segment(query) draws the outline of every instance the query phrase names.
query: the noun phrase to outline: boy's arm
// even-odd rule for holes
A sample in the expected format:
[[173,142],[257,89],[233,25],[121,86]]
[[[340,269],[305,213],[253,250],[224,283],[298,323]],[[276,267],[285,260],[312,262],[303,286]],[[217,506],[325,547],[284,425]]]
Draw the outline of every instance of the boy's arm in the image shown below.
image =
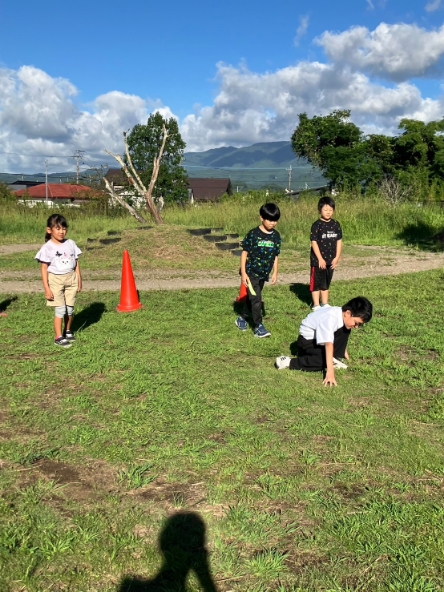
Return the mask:
[[276,284],[278,275],[278,261],[279,257],[277,256],[276,255],[274,262],[272,272],[271,284],[273,285]]
[[326,262],[322,256],[318,245],[316,241],[311,241],[311,246],[318,260],[320,270],[321,269],[326,269]]
[[331,266],[333,270],[334,269],[336,268],[340,258],[342,251],[342,239],[341,239],[337,241],[336,255],[334,259],[333,258]]
[[333,386],[333,385],[337,386],[333,364],[333,357],[334,347],[332,342],[325,343],[325,348],[326,360],[327,368],[325,378],[323,381],[323,385],[326,386],[328,385]]
[[48,300],[54,300],[54,296],[49,286],[48,277],[48,268],[49,264],[41,262],[41,276],[44,290],[45,298]]
[[78,258],[76,261],[76,265],[75,272],[77,276],[78,280],[78,292],[81,292],[82,288],[82,280],[79,263]]
[[246,264],[248,253],[247,251],[243,250],[241,255],[240,266],[241,277],[241,281],[244,286],[248,287],[248,279],[249,279],[246,273]]

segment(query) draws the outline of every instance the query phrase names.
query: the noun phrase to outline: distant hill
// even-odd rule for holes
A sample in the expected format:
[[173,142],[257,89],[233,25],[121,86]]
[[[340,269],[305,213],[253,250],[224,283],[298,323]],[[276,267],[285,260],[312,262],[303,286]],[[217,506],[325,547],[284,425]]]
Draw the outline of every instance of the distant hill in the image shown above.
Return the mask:
[[202,152],[185,152],[183,164],[186,167],[199,166],[197,167],[228,168],[268,168],[295,166],[299,164],[307,165],[307,163],[297,158],[292,150],[290,141],[258,143],[251,146],[238,148],[232,147],[225,147],[213,149]]
[[[307,161],[297,158],[293,152],[289,141],[256,143],[250,146],[238,148],[231,146],[212,149],[202,152],[185,152],[182,164],[190,178],[230,178],[235,192],[248,189],[257,189],[266,188],[272,190],[311,188],[317,187],[327,184],[318,169],[314,169]],[[45,182],[45,174],[41,173],[24,175],[0,173],[0,181],[8,184],[20,180]],[[76,172],[48,173],[48,183],[75,183]],[[84,183],[91,177],[97,178],[97,171],[93,170],[81,171],[79,182]]]

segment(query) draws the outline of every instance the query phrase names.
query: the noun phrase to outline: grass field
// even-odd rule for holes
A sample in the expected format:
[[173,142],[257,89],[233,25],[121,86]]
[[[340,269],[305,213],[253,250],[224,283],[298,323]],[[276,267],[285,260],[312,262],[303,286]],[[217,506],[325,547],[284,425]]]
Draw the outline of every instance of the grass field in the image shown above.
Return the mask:
[[300,322],[308,311],[304,286],[281,286],[265,289],[266,325],[273,335],[264,341],[236,331],[232,290],[215,290],[141,293],[144,309],[128,315],[117,314],[118,293],[84,293],[79,296],[75,323],[77,342],[67,351],[56,351],[52,344],[52,315],[39,295],[21,295],[8,306],[9,317],[0,319],[2,351],[2,388],[0,396],[0,592],[185,591],[211,590],[245,592],[389,591],[438,592],[444,586],[444,434],[442,298],[442,271],[332,284],[332,304],[341,304],[354,295],[365,295],[373,301],[375,312],[373,322],[350,337],[351,368],[337,375],[338,388],[322,388],[321,376],[273,369],[274,357],[289,353]]

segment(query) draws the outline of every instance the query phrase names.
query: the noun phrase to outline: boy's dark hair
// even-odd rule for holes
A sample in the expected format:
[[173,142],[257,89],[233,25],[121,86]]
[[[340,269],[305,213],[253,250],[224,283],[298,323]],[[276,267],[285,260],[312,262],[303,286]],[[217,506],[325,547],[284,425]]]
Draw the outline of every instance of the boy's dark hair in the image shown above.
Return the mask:
[[343,312],[350,311],[351,316],[361,318],[364,323],[368,323],[372,317],[372,304],[367,298],[363,297],[355,297],[341,307]]
[[260,209],[260,217],[265,220],[272,221],[278,221],[280,217],[280,211],[278,206],[273,203],[265,203]]
[[335,209],[335,201],[329,196],[325,196],[321,198],[320,197],[318,204],[318,211],[321,212],[322,207],[326,205],[330,206],[334,211]]
[[[47,228],[53,228],[59,226],[63,228],[68,228],[68,224],[64,216],[63,216],[59,214],[53,214],[48,218],[47,223]],[[45,233],[45,242],[47,242],[51,237],[50,233]]]

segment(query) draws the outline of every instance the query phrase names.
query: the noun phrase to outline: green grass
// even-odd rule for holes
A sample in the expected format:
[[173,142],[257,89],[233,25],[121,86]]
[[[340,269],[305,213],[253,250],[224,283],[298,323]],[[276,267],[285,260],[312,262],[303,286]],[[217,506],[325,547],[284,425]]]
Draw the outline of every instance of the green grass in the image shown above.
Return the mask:
[[[128,315],[116,313],[117,293],[81,293],[78,298],[76,343],[66,352],[52,346],[52,315],[42,304],[41,295],[19,295],[0,322],[3,357],[0,402],[0,591],[68,591],[179,590],[179,580],[194,566],[204,582],[207,563],[218,591],[393,591],[438,592],[444,584],[443,484],[444,480],[444,400],[442,380],[444,349],[441,315],[441,271],[332,284],[332,304],[340,304],[359,293],[372,299],[376,311],[372,323],[350,337],[351,368],[337,375],[338,388],[322,388],[321,375],[274,370],[274,356],[287,354],[308,309],[287,286],[267,287],[264,293],[270,339],[256,341],[250,332],[242,334],[234,328],[233,290],[214,290],[141,293],[144,309]],[[191,569],[189,591],[210,590]],[[209,556],[200,553],[205,527]],[[173,584],[167,583],[165,564],[173,569]],[[135,580],[154,580],[151,587],[137,587]]]
[[[439,203],[425,206],[411,202],[392,207],[381,200],[366,198],[354,199],[346,195],[339,195],[336,199],[337,207],[335,217],[340,221],[347,243],[359,245],[413,245],[430,248],[430,238],[444,227],[444,210]],[[162,213],[167,224],[188,228],[205,227],[221,227],[227,232],[243,235],[260,222],[258,213],[260,205],[268,199],[276,200],[281,208],[282,215],[277,228],[282,235],[285,248],[300,249],[308,244],[311,224],[317,217],[317,195],[303,195],[296,201],[278,196],[267,197],[256,192],[253,197],[248,194],[238,194],[218,204],[213,203],[182,207],[166,207]],[[69,224],[69,236],[81,244],[91,237],[104,238],[109,230],[122,232],[134,230],[140,225],[121,208],[110,208],[107,216],[96,214],[91,208],[77,209],[61,208],[62,213],[67,217]],[[41,243],[43,239],[48,212],[44,206],[32,209],[0,203],[0,239],[1,243]]]

